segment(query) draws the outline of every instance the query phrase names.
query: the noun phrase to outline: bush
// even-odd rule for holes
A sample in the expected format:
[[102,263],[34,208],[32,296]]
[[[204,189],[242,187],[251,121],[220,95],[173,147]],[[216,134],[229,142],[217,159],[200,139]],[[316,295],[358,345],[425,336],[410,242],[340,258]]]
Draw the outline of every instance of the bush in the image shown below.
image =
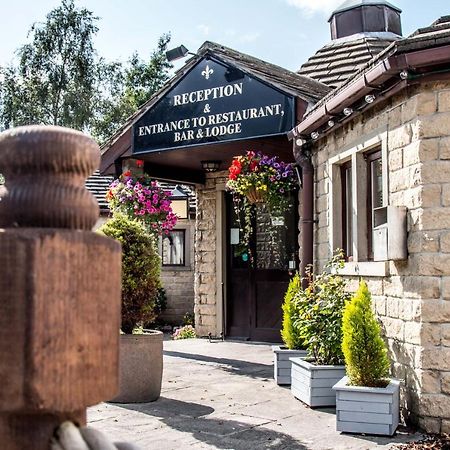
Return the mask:
[[197,336],[194,328],[190,325],[186,325],[181,328],[176,329],[172,336],[174,340],[187,339],[192,338],[196,338]]
[[344,312],[342,329],[343,333],[342,349],[344,354],[347,374],[352,385],[360,386],[379,387],[385,387],[388,383],[386,380],[389,374],[390,363],[387,354],[387,350],[384,342],[381,336],[381,331],[380,326],[373,313],[371,306],[371,296],[366,283],[362,281],[357,291],[351,301],[347,302]]
[[294,301],[297,312],[297,317],[294,323],[307,348],[309,356],[314,358],[315,363],[321,365],[342,365],[344,360],[341,347],[342,341],[342,316],[345,303],[351,296],[345,291],[346,283],[342,277],[336,274],[336,270],[343,267],[344,262],[342,252],[335,255],[325,266],[323,272],[314,278],[312,274],[312,268],[308,269],[307,276],[309,283],[308,288],[300,289]]
[[99,229],[100,232],[119,241],[122,245],[122,331],[127,334],[131,334],[136,325],[148,322],[153,322],[155,318],[155,304],[160,286],[160,259],[154,238],[145,229],[141,224],[122,215],[117,213]]
[[294,299],[300,290],[301,288],[301,279],[298,273],[290,280],[284,299],[284,302],[282,306],[283,314],[283,318],[281,334],[284,344],[290,349],[300,349],[304,348],[304,342],[300,335],[299,331],[294,325],[294,321],[297,315],[297,311],[295,307]]

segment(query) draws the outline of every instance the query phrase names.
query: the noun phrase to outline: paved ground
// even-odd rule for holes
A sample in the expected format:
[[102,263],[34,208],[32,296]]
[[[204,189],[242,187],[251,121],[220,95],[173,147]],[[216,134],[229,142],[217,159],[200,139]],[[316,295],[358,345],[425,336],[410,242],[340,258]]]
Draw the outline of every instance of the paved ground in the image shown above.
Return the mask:
[[101,404],[89,409],[88,419],[91,425],[105,432],[112,440],[126,440],[140,445],[144,450],[195,449],[321,449],[391,449],[393,444],[419,438],[401,432],[391,438],[350,435],[344,435],[335,431],[335,418],[334,409],[311,410],[293,397],[289,389],[277,386],[273,379],[272,353],[269,345],[237,342],[224,342],[210,343],[206,340],[164,341],[164,378],[161,398],[154,403],[121,405]]

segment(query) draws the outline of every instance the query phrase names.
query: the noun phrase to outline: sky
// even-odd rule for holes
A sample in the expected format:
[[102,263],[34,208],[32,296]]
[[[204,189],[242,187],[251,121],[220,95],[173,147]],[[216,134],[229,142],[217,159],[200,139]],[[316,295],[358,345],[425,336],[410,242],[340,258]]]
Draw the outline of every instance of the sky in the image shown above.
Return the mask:
[[[292,70],[297,70],[309,57],[330,40],[328,19],[331,11],[341,4],[342,0],[132,0],[76,0],[77,6],[85,7],[99,17],[99,31],[95,39],[95,45],[99,55],[110,61],[126,61],[135,50],[145,59],[155,47],[159,36],[169,31],[172,36],[170,48],[183,44],[193,53],[207,40],[213,41]],[[0,30],[0,65],[5,65],[13,60],[15,50],[27,42],[27,34],[33,22],[42,22],[49,11],[60,4],[60,0],[0,0],[2,15]],[[403,34],[406,36],[418,28],[427,26],[440,16],[450,14],[450,0],[391,0],[394,4],[402,9]],[[178,67],[184,63],[179,61]]]

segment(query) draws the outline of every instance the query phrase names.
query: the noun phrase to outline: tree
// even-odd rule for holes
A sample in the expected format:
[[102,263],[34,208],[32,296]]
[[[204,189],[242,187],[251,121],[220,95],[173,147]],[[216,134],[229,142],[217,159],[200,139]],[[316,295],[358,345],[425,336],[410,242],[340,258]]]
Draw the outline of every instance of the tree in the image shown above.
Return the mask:
[[4,129],[14,126],[30,124],[49,124],[65,126],[91,133],[101,144],[131,115],[158,90],[169,77],[169,70],[172,66],[165,57],[165,52],[170,39],[170,34],[163,34],[159,39],[157,47],[151,54],[147,61],[142,60],[135,52],[125,65],[119,62],[108,62],[98,56],[93,44],[93,38],[98,30],[97,23],[99,19],[90,11],[84,8],[76,8],[73,0],[62,0],[62,4],[48,14],[44,23],[35,23],[31,28],[29,34],[32,40],[17,51],[18,63],[0,69],[0,77],[3,81],[0,87],[0,128]]
[[62,0],[62,4],[48,14],[44,23],[35,23],[28,34],[32,36],[31,42],[18,49],[18,67],[12,65],[3,69],[2,102],[0,117],[3,128],[33,123],[61,125],[81,130],[87,130],[94,112],[95,105],[93,101],[98,87],[98,58],[94,49],[92,40],[98,29],[96,25],[98,19],[87,9],[76,9],[73,0]]
[[142,60],[137,53],[133,54],[126,65],[117,64],[104,65],[102,69],[104,73],[103,79],[109,80],[107,90],[110,94],[99,99],[97,115],[93,125],[93,135],[102,143],[149,99],[156,93],[169,78],[169,70],[173,67],[167,60],[165,53],[171,38],[170,34],[163,34],[158,41],[157,47],[151,54],[147,62]]

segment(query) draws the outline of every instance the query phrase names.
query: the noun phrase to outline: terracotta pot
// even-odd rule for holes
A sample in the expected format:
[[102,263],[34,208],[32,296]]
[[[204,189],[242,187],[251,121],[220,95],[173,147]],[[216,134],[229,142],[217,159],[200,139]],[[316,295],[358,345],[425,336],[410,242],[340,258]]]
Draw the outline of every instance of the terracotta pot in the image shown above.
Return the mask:
[[136,335],[121,335],[120,340],[120,357],[119,361],[120,367],[120,375],[119,394],[110,401],[120,403],[138,403],[151,402],[156,400],[160,397],[163,366],[163,332],[150,330],[146,334]]
[[259,203],[263,203],[265,199],[265,195],[263,191],[257,190],[256,188],[252,188],[247,192],[246,196],[250,203],[252,204]]

